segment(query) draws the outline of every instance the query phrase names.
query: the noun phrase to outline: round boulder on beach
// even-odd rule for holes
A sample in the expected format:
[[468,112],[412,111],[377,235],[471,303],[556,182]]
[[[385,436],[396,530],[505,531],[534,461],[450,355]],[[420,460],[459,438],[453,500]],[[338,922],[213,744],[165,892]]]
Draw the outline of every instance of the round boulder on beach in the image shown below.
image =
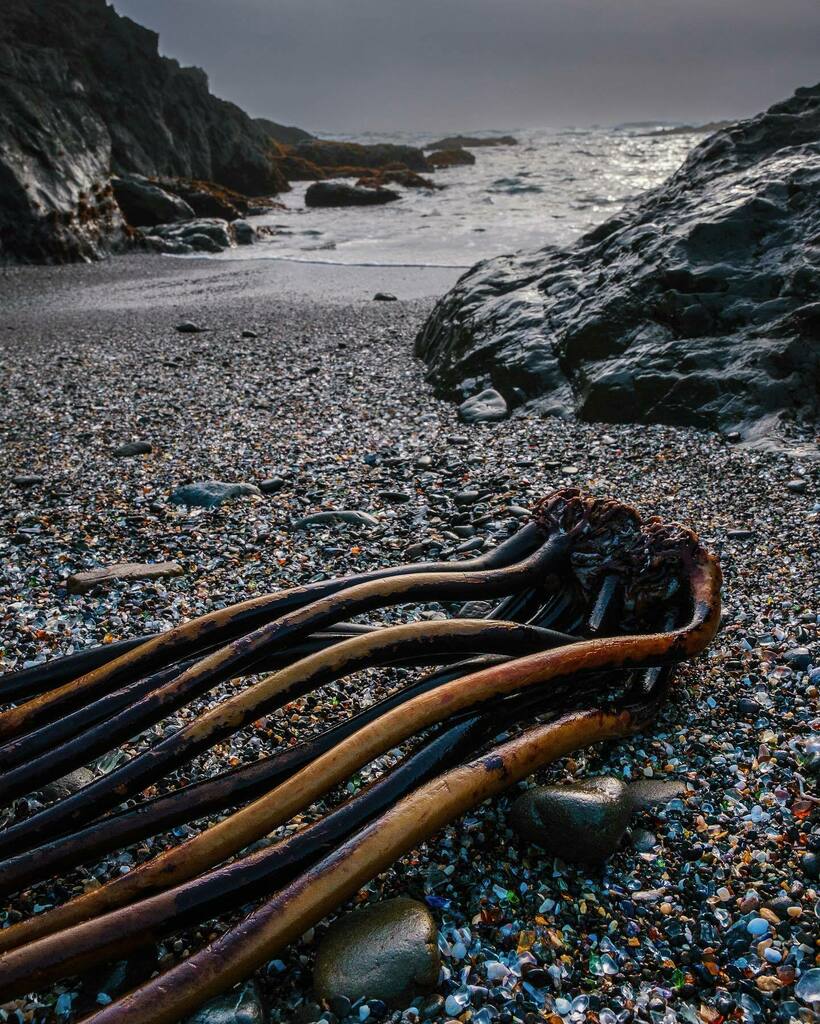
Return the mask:
[[431,991],[438,981],[440,965],[436,924],[426,905],[401,896],[346,915],[335,922],[326,935],[319,948],[314,973],[314,985],[318,997],[327,1000],[342,996],[353,1000],[363,997],[380,999],[390,1006],[400,1008],[407,1005],[413,996]]
[[624,834],[634,806],[628,786],[614,777],[598,777],[574,783],[531,788],[515,801],[511,813],[511,825],[520,836],[567,862],[598,863],[608,858],[617,848]]

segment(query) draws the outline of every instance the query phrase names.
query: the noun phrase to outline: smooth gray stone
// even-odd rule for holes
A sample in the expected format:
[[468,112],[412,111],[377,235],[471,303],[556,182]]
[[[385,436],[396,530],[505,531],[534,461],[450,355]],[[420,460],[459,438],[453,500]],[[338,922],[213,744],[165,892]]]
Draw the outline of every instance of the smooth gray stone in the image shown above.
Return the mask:
[[373,527],[378,526],[378,520],[373,516],[358,510],[333,510],[310,514],[296,521],[293,528],[300,529],[308,526],[343,523]]
[[118,458],[129,457],[144,454],[149,454],[152,450],[152,446],[150,442],[138,440],[121,445],[112,451],[113,456]]
[[510,412],[506,400],[496,389],[489,388],[462,402],[459,408],[459,415],[463,422],[470,423],[493,422],[505,419]]
[[391,1007],[405,1007],[413,996],[431,991],[438,981],[440,966],[436,923],[427,907],[412,899],[400,897],[349,913],[334,923],[320,944],[314,971],[314,986],[318,997],[327,1000],[343,996],[353,1000],[363,997],[382,1000]]
[[260,489],[256,485],[245,483],[230,483],[218,481],[205,481],[181,486],[173,491],[170,496],[170,501],[177,504],[210,508],[218,507],[230,498],[249,495],[262,495]]
[[237,244],[242,245],[246,245],[253,244],[256,239],[256,230],[250,223],[242,219],[232,221],[231,227]]
[[550,853],[568,862],[595,863],[605,860],[617,849],[627,827],[633,806],[628,787],[621,780],[611,777],[596,777],[581,782],[532,788],[516,800],[511,811],[510,824],[521,837],[540,846]]
[[685,780],[669,779],[656,779],[646,778],[634,781],[629,786],[629,792],[634,808],[641,810],[663,805],[674,799],[684,799],[689,791]]

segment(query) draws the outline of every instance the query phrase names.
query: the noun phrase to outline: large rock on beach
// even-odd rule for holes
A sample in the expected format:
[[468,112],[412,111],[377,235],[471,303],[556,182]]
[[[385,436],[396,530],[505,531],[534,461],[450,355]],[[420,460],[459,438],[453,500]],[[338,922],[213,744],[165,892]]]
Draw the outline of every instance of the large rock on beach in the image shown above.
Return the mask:
[[657,422],[741,432],[748,439],[768,433],[780,419],[813,421],[818,415],[820,376],[820,88],[815,85],[755,117],[730,126],[705,139],[666,183],[629,204],[620,214],[582,237],[573,247],[495,258],[475,265],[439,303],[417,339],[416,348],[442,394],[461,400],[492,385],[513,404],[529,403],[542,413],[611,422]]
[[166,175],[217,182],[247,195],[270,195],[290,187],[275,163],[276,145],[265,125],[253,120],[238,107],[210,94],[206,73],[159,55],[157,34],[120,15],[103,0],[4,0],[0,28],[0,240],[3,256],[39,261],[95,258],[125,243],[122,215],[109,187],[110,174]]
[[508,416],[509,410],[506,400],[500,393],[490,387],[466,400],[459,407],[459,415],[462,422],[471,423],[490,422],[502,420]]
[[191,219],[195,216],[193,209],[186,201],[177,195],[167,191],[140,175],[126,175],[112,178],[112,186],[116,200],[129,225],[136,227],[150,226]]
[[401,195],[393,190],[381,187],[371,188],[365,188],[337,182],[316,182],[309,187],[305,194],[305,204],[309,207],[336,207],[382,205],[399,199]]
[[616,851],[625,832],[633,810],[633,800],[627,785],[614,777],[594,777],[580,782],[531,788],[514,802],[511,812],[511,825],[521,837],[568,862],[599,863]]
[[426,906],[412,899],[400,897],[382,902],[346,915],[335,922],[325,936],[318,951],[314,973],[314,984],[317,995],[327,1001],[341,996],[353,1000],[365,997],[382,1000],[390,1007],[404,1008],[412,997],[432,990],[438,981],[440,966],[436,923]]

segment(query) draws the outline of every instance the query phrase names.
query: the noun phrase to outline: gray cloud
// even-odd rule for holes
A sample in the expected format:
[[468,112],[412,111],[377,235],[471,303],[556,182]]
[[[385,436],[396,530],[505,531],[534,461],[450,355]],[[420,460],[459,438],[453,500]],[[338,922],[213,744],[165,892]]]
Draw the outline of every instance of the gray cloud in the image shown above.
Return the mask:
[[486,0],[113,0],[118,11],[159,32],[162,53],[207,69],[213,91],[251,112],[316,130],[423,129],[434,131],[600,123],[644,119],[701,120],[750,114],[820,78],[820,4],[813,0]]

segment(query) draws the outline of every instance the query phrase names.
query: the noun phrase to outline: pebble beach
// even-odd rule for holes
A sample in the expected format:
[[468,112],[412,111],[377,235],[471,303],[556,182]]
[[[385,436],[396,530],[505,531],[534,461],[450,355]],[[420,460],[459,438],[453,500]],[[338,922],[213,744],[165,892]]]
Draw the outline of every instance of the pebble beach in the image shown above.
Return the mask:
[[[325,922],[267,966],[256,979],[274,1022],[414,1021],[535,1024],[809,1021],[820,1004],[820,827],[817,823],[820,707],[820,498],[815,438],[793,435],[784,446],[746,447],[720,435],[670,427],[589,423],[520,414],[502,422],[466,426],[452,404],[435,398],[412,342],[438,295],[454,283],[454,271],[190,261],[138,255],[94,265],[0,271],[0,481],[0,674],[90,646],[167,629],[217,608],[281,588],[410,560],[468,558],[510,535],[539,496],[569,484],[690,526],[721,559],[724,578],[722,629],[708,653],[679,672],[668,704],[649,732],[559,761],[531,782],[575,781],[604,774],[631,783],[674,783],[674,797],[638,806],[619,850],[599,869],[570,865],[520,841],[508,824],[510,805],[523,786],[456,822],[362,889],[353,905],[406,894],[426,903],[436,918],[443,969],[434,993],[394,1012],[376,1000],[322,1007],[312,997],[312,969]],[[399,669],[359,674],[292,703],[198,758],[162,786],[183,783],[252,759],[339,720],[411,678]],[[87,977],[0,1007],[0,1021],[73,1021],[209,940],[236,919],[226,918],[169,939],[153,958]],[[23,892],[0,909],[2,927],[111,878],[210,823],[205,819]],[[179,574],[145,581],[124,580],[69,594],[68,577],[119,562],[177,562]],[[240,686],[229,682],[86,769],[102,774]],[[203,481],[252,485],[213,509],[172,502],[176,488]],[[343,787],[353,793],[399,756],[393,751]],[[451,608],[389,610],[383,620],[444,615]],[[279,834],[291,831],[346,794],[339,790]],[[37,809],[30,799],[0,812],[1,823]],[[322,512],[357,513],[313,524],[304,519]],[[373,302],[378,291],[394,293],[399,301]],[[114,454],[140,441],[141,455]]]

